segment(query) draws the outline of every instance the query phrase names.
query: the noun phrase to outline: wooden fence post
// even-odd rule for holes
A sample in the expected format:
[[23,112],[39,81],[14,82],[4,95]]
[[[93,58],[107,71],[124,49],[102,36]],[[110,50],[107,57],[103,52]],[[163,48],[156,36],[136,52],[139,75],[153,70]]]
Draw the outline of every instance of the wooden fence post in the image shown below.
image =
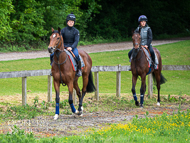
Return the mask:
[[153,95],[153,80],[152,73],[148,75],[148,94],[150,97],[151,99]]
[[96,86],[95,97],[98,102],[99,100],[99,72],[94,72],[95,80],[95,88]]
[[26,105],[27,103],[27,77],[22,77],[22,105]]
[[48,98],[47,96],[48,102],[52,102],[52,76],[48,75],[48,96],[47,94]]
[[[116,96],[119,97],[120,97],[121,87],[121,71],[118,71],[116,73]],[[120,66],[121,66],[119,63],[118,68],[120,70]]]
[[77,101],[76,95],[76,91],[73,87],[73,103],[76,104],[76,99]]

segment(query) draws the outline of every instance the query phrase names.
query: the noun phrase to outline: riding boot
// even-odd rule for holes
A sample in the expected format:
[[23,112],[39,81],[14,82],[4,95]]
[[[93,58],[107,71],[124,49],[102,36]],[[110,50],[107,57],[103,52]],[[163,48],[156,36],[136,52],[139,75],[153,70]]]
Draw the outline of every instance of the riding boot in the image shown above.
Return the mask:
[[158,69],[158,65],[155,58],[157,57],[152,57],[152,58],[154,69]]
[[[130,63],[132,60],[132,55],[129,60]],[[131,70],[131,64],[129,70],[130,72]]]
[[[53,52],[50,56],[50,64],[52,67],[53,62],[53,58],[54,54]],[[51,70],[50,76],[52,76],[52,72]]]
[[130,72],[131,70],[131,64],[129,70]]
[[76,76],[80,77],[81,75],[82,77],[81,65],[81,61],[78,61],[77,71]]

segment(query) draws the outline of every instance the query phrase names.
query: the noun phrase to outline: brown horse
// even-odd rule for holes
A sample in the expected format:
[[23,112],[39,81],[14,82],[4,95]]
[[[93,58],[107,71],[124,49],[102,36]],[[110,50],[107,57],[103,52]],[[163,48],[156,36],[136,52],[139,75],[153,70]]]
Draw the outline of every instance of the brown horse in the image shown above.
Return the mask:
[[[67,85],[69,93],[69,102],[72,112],[79,115],[82,115],[82,109],[83,111],[82,105],[83,99],[86,93],[87,92],[91,92],[95,91],[95,87],[94,87],[91,69],[92,65],[92,61],[89,55],[85,52],[81,50],[78,50],[79,54],[82,58],[84,62],[85,66],[82,70],[83,85],[82,92],[82,96],[77,82],[79,77],[75,76],[76,72],[73,69],[71,61],[69,59],[67,54],[64,49],[65,49],[64,44],[64,40],[60,33],[61,29],[59,28],[58,27],[58,31],[52,28],[52,34],[50,37],[50,43],[48,47],[48,50],[50,53],[54,52],[53,62],[52,67],[52,73],[55,91],[56,93],[56,110],[54,118],[55,121],[58,117],[59,113],[59,101],[60,87],[60,83]],[[72,93],[73,95],[73,88],[75,89],[79,99],[79,106],[78,110],[76,110],[73,104]]]
[[153,73],[154,82],[156,79],[156,82],[158,93],[157,105],[160,106],[160,85],[164,83],[165,83],[166,79],[164,77],[161,73],[162,67],[162,62],[160,53],[157,49],[153,47],[153,49],[155,53],[157,56],[159,64],[158,65],[158,69],[154,70],[153,68],[150,69],[148,66],[148,62],[146,58],[146,56],[140,44],[141,41],[140,30],[139,33],[133,33],[133,35],[132,37],[134,49],[132,54],[133,58],[131,62],[132,80],[132,91],[136,106],[139,106],[139,102],[137,100],[135,88],[136,84],[137,78],[139,75],[141,77],[141,81],[140,98],[140,107],[144,108],[143,107],[143,104],[144,96],[146,89],[146,76],[150,71],[148,70],[153,70],[150,72]]

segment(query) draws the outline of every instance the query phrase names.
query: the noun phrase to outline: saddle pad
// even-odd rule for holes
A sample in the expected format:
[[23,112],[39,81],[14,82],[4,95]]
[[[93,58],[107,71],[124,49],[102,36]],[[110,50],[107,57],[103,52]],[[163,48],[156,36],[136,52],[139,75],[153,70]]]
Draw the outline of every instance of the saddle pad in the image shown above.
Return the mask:
[[143,50],[146,55],[146,57],[148,62],[148,66],[150,69],[152,62],[152,60],[149,53],[146,48],[143,47]]
[[[64,50],[67,54],[68,55],[70,60],[72,64],[73,70],[76,71],[77,71],[77,65],[76,61],[72,55],[68,50],[64,49]],[[81,56],[79,54],[79,57],[81,61],[81,68],[85,66],[85,65]]]

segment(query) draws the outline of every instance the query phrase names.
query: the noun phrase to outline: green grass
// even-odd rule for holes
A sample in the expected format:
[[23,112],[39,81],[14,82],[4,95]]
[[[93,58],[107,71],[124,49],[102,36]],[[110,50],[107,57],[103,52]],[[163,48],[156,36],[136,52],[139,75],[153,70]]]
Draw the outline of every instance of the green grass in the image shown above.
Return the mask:
[[[162,57],[163,65],[190,65],[190,40],[186,40],[188,41],[183,41],[171,44],[159,45],[161,46],[154,46],[159,49]],[[167,80],[165,84],[161,85],[161,93],[166,95],[171,94],[179,95],[180,93],[184,95],[185,94],[190,95],[190,91],[188,87],[190,87],[190,71],[161,71]],[[51,68],[49,64],[49,58],[37,58],[39,59],[34,59],[7,61],[0,61],[0,72],[19,71],[27,70],[31,70],[50,69]],[[105,52],[97,53],[91,53],[90,55],[93,61],[93,66],[99,66],[101,65],[114,66],[119,64],[124,65],[129,65],[128,56],[128,50],[124,50],[122,51]],[[116,72],[99,72],[99,81],[100,93],[116,93]],[[22,88],[22,84],[21,78],[12,78],[10,79],[0,79],[0,85],[1,89],[0,91],[0,95],[12,95],[21,94]],[[32,91],[29,93],[42,93],[47,92],[47,76],[41,76],[37,77],[27,77],[27,90]],[[132,81],[132,76],[131,72],[121,72],[121,93],[131,93]],[[136,88],[137,94],[140,93],[140,80],[138,80]],[[67,88],[61,86],[61,91],[67,91]],[[80,77],[79,81],[79,85],[82,89],[82,82]],[[156,88],[154,86],[154,93],[157,94]],[[54,92],[54,87],[53,90]]]
[[63,137],[43,138],[36,139],[32,133],[26,133],[15,126],[14,126],[12,134],[9,133],[5,135],[0,133],[0,139],[2,143],[17,142],[23,143],[28,142],[32,143],[33,142],[47,142],[51,143],[56,142],[67,142],[72,143],[76,142],[91,143],[108,143],[112,142],[121,143],[128,143],[145,142],[164,143],[168,142],[181,143],[190,142],[190,110],[187,109],[187,113],[178,111],[178,113],[169,117],[166,113],[160,116],[157,116],[152,118],[148,118],[148,112],[146,112],[146,118],[137,118],[139,117],[133,118],[133,121],[127,124],[112,124],[97,131],[92,130],[88,130],[84,133],[76,136]]

